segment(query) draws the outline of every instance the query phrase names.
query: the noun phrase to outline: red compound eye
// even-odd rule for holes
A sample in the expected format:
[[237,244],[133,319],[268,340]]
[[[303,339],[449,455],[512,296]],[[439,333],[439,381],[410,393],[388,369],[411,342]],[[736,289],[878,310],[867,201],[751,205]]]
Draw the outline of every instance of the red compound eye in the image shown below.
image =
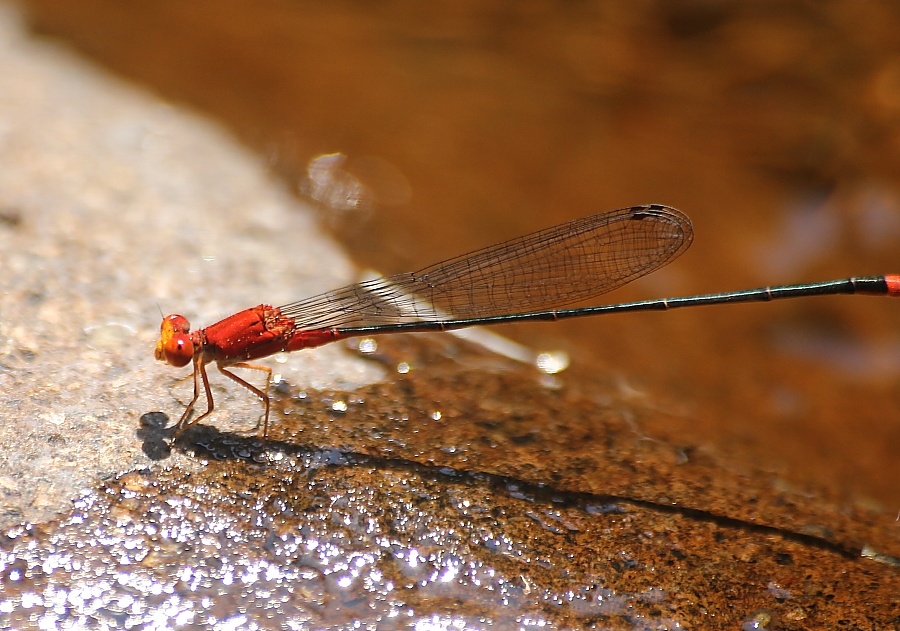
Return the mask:
[[186,366],[192,359],[194,354],[194,347],[190,333],[190,325],[187,319],[179,315],[169,315],[162,320],[161,327],[161,335],[156,347],[155,356],[157,360],[164,361],[176,367]]

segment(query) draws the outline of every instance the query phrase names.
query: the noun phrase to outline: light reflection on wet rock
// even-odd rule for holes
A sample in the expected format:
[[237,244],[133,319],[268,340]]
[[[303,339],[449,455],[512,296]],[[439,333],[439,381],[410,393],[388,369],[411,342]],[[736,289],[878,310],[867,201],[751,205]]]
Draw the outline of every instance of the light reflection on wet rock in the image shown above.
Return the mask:
[[[262,453],[258,441],[212,438],[197,460],[202,465],[190,473],[177,468],[129,473],[80,498],[69,515],[57,522],[11,529],[0,542],[0,627],[68,628],[370,629],[666,629],[697,628],[705,620],[747,621],[754,610],[810,621],[823,594],[871,589],[864,575],[830,572],[823,562],[850,564],[843,553],[825,544],[692,511],[618,497],[563,492],[505,477],[332,450],[306,451],[275,444]],[[706,597],[717,590],[730,596],[720,603]],[[846,602],[843,615],[853,620],[855,609]]]
[[[3,589],[0,611],[4,625],[34,624],[39,627],[166,628],[182,625],[211,628],[349,628],[356,627],[443,629],[484,628],[552,628],[601,616],[620,620],[613,628],[646,628],[639,620],[654,618],[654,628],[679,628],[674,620],[665,621],[666,597],[662,590],[620,593],[602,586],[603,577],[583,569],[572,571],[570,560],[558,545],[559,533],[594,528],[623,517],[621,513],[594,514],[577,505],[557,506],[510,490],[489,476],[456,475],[412,466],[333,465],[333,452],[271,458],[268,467],[240,461],[210,462],[201,473],[126,474],[100,491],[84,494],[66,520],[42,528],[21,526],[8,532],[0,565]],[[237,479],[247,484],[242,492],[230,490]],[[566,590],[554,586],[565,577]]]

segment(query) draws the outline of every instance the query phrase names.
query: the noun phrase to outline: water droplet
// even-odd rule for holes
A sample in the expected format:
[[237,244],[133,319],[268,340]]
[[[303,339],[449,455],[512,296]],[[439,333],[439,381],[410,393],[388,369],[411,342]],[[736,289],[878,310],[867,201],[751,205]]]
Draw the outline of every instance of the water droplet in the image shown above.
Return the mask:
[[372,338],[361,338],[358,344],[358,348],[359,352],[363,353],[368,354],[374,353],[377,349],[377,342]]
[[556,374],[568,368],[570,364],[570,359],[567,353],[563,351],[553,351],[539,354],[536,359],[536,364],[539,370],[547,374]]

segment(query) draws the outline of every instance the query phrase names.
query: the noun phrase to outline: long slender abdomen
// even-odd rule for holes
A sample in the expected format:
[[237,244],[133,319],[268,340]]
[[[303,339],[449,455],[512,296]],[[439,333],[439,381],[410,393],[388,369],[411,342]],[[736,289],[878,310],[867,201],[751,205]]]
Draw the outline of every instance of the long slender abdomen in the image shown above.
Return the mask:
[[320,346],[335,341],[353,336],[342,334],[333,328],[315,330],[295,331],[289,340],[284,350],[288,352]]

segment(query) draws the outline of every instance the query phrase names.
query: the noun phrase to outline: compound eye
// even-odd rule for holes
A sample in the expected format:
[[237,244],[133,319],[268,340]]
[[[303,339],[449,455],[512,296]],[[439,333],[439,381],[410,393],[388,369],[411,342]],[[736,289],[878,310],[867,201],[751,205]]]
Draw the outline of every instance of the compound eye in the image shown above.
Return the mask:
[[155,356],[157,360],[164,361],[176,367],[183,367],[192,360],[195,350],[190,334],[190,326],[187,319],[179,315],[169,315],[164,318],[161,324],[161,335],[156,347]]
[[161,333],[164,337],[167,334],[182,333],[186,334],[190,332],[190,325],[188,320],[180,315],[174,314],[165,317],[161,324]]
[[172,335],[165,343],[163,350],[166,362],[175,367],[181,367],[186,365],[192,360],[194,353],[194,347],[189,334],[181,333]]

